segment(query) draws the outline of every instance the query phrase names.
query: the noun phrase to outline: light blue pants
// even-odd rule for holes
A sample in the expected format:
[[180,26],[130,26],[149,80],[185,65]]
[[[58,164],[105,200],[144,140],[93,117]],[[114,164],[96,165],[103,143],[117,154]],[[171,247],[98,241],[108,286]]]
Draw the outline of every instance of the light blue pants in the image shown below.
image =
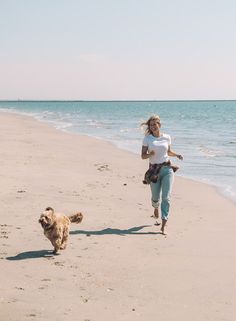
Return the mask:
[[[154,208],[158,208],[160,204],[161,206],[161,218],[167,220],[168,220],[169,215],[170,203],[170,199],[174,178],[174,173],[172,169],[168,166],[163,166],[160,171],[159,173],[159,177],[156,183],[150,183],[151,190],[152,196],[152,205]],[[160,203],[160,199],[161,197],[161,201]]]

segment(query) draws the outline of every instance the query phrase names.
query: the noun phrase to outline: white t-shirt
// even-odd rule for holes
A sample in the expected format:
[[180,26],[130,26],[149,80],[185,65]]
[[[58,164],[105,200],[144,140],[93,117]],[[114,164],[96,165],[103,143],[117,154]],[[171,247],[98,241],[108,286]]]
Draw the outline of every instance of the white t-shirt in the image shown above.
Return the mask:
[[155,154],[155,155],[150,157],[148,161],[152,164],[160,164],[169,160],[169,157],[167,153],[168,152],[168,148],[171,144],[171,138],[170,136],[166,134],[162,134],[162,136],[158,137],[156,137],[150,134],[150,135],[145,136],[143,140],[143,146],[149,147],[148,148],[148,152],[154,150]]

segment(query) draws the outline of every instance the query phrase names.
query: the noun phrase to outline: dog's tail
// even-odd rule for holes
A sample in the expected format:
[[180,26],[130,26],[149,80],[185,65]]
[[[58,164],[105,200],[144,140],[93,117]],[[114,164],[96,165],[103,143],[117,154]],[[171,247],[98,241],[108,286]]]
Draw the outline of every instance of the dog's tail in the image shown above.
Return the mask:
[[74,223],[79,223],[81,222],[83,218],[83,214],[80,212],[76,212],[78,213],[73,214],[69,216],[68,216],[71,222]]

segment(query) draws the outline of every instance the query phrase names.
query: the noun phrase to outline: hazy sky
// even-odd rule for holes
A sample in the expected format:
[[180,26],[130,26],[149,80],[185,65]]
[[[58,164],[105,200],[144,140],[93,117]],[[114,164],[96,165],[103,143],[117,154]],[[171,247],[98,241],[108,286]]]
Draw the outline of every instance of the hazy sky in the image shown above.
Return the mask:
[[89,99],[94,100],[129,99],[236,99],[236,0],[84,0],[0,0],[0,99]]

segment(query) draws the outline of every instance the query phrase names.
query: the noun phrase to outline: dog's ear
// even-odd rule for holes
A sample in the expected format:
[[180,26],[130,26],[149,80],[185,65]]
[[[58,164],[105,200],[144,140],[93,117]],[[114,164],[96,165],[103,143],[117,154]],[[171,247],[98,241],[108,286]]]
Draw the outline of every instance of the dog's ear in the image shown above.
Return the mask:
[[52,207],[48,207],[44,210],[47,211],[52,211],[54,214],[54,209]]

